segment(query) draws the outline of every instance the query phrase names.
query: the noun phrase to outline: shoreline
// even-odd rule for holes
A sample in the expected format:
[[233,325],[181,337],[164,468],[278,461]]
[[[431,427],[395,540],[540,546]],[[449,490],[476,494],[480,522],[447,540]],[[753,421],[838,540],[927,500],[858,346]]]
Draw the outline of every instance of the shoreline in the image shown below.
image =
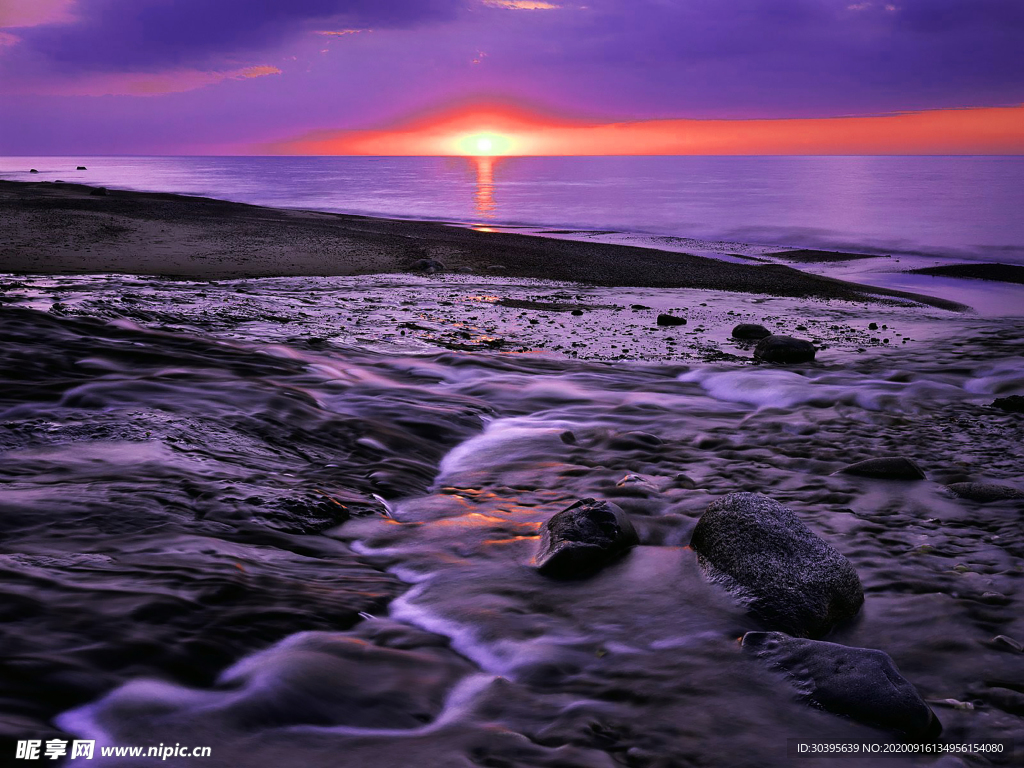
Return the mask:
[[0,219],[8,235],[0,244],[0,271],[16,274],[86,274],[119,273],[205,280],[297,276],[352,276],[409,272],[416,260],[431,259],[442,263],[446,271],[475,275],[542,279],[612,287],[691,288],[774,296],[878,303],[911,302],[953,311],[969,310],[965,304],[921,294],[882,288],[811,274],[783,265],[738,263],[701,256],[633,246],[560,239],[505,232],[485,232],[449,224],[256,206],[202,197],[114,190],[94,195],[96,188],[81,184],[0,180]]

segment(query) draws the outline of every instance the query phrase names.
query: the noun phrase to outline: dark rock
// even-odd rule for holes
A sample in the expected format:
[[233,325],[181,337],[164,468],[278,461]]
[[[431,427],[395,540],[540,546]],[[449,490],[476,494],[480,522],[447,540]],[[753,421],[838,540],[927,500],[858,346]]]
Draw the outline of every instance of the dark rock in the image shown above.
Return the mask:
[[945,486],[956,497],[983,503],[1007,500],[1019,500],[1024,499],[1024,492],[1014,487],[990,483],[968,482],[960,482]]
[[438,260],[425,258],[423,259],[418,259],[409,266],[410,271],[419,272],[424,272],[428,274],[432,274],[445,270],[445,265]]
[[868,326],[869,330],[877,330],[878,328],[878,324],[874,322],[870,322]]
[[1003,398],[999,398],[992,402],[992,406],[1009,412],[1020,413],[1024,413],[1024,396],[1016,395]]
[[748,340],[759,340],[772,335],[770,331],[762,325],[758,324],[742,323],[734,327],[731,334],[733,338]]
[[623,510],[607,501],[585,498],[553,516],[542,529],[539,553],[536,560],[539,571],[546,575],[561,578],[570,578],[590,574],[639,543],[636,532]]
[[785,674],[793,684],[802,699],[819,708],[867,724],[899,732],[912,739],[934,740],[941,732],[943,726],[910,682],[903,677],[891,658],[882,651],[849,647],[827,642],[793,638],[778,632],[749,632],[743,637],[742,647]]
[[29,173],[34,174],[38,174],[39,172],[37,169],[33,168],[31,169],[30,169]]
[[571,315],[576,316],[581,316],[585,313],[581,310],[579,309],[575,309],[571,311]]
[[563,443],[568,444],[577,444],[577,439],[575,435],[572,431],[566,430],[559,435],[560,439]]
[[846,474],[877,479],[908,480],[921,480],[926,479],[926,475],[917,463],[911,459],[903,457],[881,457],[857,462],[848,466],[832,474]]
[[792,511],[766,496],[752,493],[734,493],[712,503],[698,521],[690,545],[698,554],[700,563],[710,580],[721,583],[749,608],[750,612],[769,628],[783,630],[795,635],[816,637],[825,634],[836,624],[857,614],[863,602],[863,589],[852,564],[840,553],[808,529]]
[[107,189],[103,187],[97,187],[90,190],[90,195],[95,196],[106,196],[108,193]]
[[648,310],[652,308],[646,305],[638,304],[630,304],[630,308],[634,310]]
[[631,431],[616,434],[612,436],[608,443],[608,447],[614,450],[626,451],[641,450],[651,450],[659,447],[663,445],[663,441],[655,435],[640,431]]
[[754,350],[753,356],[755,360],[763,362],[789,364],[803,363],[813,361],[816,353],[816,349],[813,344],[807,341],[784,335],[770,335],[760,340]]
[[662,313],[657,316],[656,322],[658,326],[679,326],[688,324],[686,318],[678,317],[670,314]]
[[84,166],[77,166],[76,170],[81,171],[87,170],[88,169]]

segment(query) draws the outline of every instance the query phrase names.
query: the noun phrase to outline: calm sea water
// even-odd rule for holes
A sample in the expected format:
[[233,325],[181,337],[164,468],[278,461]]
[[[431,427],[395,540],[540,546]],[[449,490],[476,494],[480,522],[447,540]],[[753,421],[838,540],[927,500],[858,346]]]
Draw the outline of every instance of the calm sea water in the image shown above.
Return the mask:
[[0,157],[0,178],[81,181],[121,188],[212,196],[250,203],[407,218],[566,228],[608,229],[758,244],[910,253],[1024,263],[1024,157],[606,157],[473,159],[469,158],[255,157]]

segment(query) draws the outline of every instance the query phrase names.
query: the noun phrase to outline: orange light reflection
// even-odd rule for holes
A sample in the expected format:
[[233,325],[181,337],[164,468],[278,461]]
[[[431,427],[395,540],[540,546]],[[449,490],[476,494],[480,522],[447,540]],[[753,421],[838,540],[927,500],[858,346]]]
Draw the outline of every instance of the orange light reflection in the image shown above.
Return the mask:
[[476,171],[476,188],[474,199],[476,212],[483,218],[495,218],[496,204],[494,198],[494,171],[497,160],[491,156],[480,156],[471,158],[475,165]]

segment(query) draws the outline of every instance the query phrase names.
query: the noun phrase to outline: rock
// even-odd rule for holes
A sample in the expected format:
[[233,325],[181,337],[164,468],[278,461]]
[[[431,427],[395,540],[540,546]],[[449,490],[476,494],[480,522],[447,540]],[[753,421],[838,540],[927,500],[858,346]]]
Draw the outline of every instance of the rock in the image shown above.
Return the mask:
[[584,314],[583,310],[577,309],[575,309],[571,311],[571,315],[576,316],[581,316]]
[[566,444],[571,445],[577,443],[577,439],[574,433],[570,429],[562,432],[559,436],[561,441]]
[[1016,652],[1024,652],[1024,644],[1023,644],[1011,637],[1004,635],[998,635],[993,638],[991,642],[998,647],[1003,647],[1008,648]]
[[648,310],[652,308],[646,305],[638,304],[630,304],[630,308],[634,310]]
[[38,174],[39,172],[37,169],[33,168],[28,172],[31,174]]
[[1017,500],[1024,499],[1024,492],[1014,487],[990,483],[968,482],[961,482],[948,485],[945,487],[956,497],[983,503],[1007,500]]
[[807,341],[784,335],[770,335],[760,340],[755,348],[753,355],[756,361],[774,363],[791,364],[809,362],[814,360],[816,352],[814,345]]
[[424,272],[428,274],[432,274],[445,270],[445,265],[439,261],[433,259],[426,258],[422,259],[418,259],[409,266],[410,271],[419,272]]
[[608,448],[615,450],[624,451],[643,450],[650,451],[663,445],[663,441],[655,435],[640,431],[628,431],[613,435],[608,442]]
[[926,479],[926,475],[917,463],[911,459],[903,457],[880,457],[854,463],[832,474],[846,474],[877,479],[908,480],[921,480]]
[[88,169],[84,166],[80,166],[77,166],[76,170],[81,171],[87,170]]
[[688,324],[686,318],[679,317],[666,313],[662,313],[657,316],[656,323],[659,326],[679,326]]
[[734,327],[731,334],[733,338],[747,340],[759,340],[772,335],[770,331],[762,325],[758,324],[742,323]]
[[1024,413],[1024,396],[1017,395],[1013,395],[1003,398],[997,398],[992,404],[992,406],[1009,412],[1018,413]]
[[722,584],[749,608],[750,612],[768,627],[800,636],[820,637],[838,623],[856,615],[864,601],[862,586],[852,564],[841,554],[807,528],[792,511],[766,496],[753,493],[733,493],[712,503],[697,522],[690,545],[698,554],[700,564],[709,578]]
[[97,187],[90,190],[90,195],[95,196],[106,196],[108,193],[106,188],[102,187]]
[[868,325],[869,330],[878,330],[878,326],[876,322],[872,322]]
[[793,638],[778,632],[749,632],[742,638],[742,647],[777,669],[785,673],[804,700],[819,708],[866,724],[900,732],[913,739],[934,740],[943,730],[940,722],[910,682],[902,676],[892,659],[882,651],[849,647],[827,642]]
[[624,553],[639,542],[635,529],[622,509],[606,501],[585,498],[553,516],[542,528],[539,553],[536,559],[538,570],[545,575],[561,578],[570,578],[587,575]]

